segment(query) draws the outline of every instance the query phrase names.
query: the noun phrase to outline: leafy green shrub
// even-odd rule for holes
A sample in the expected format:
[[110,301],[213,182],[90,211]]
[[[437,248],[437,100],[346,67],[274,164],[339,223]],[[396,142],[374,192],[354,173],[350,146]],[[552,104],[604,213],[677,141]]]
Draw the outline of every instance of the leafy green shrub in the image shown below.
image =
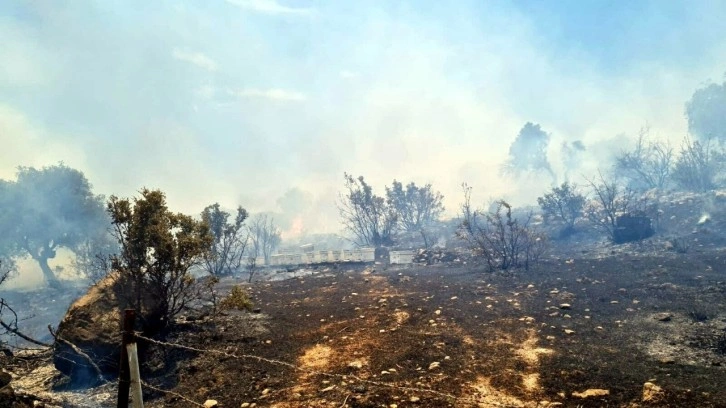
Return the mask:
[[223,299],[220,304],[221,308],[225,310],[230,310],[249,311],[253,308],[253,304],[246,291],[239,285],[232,286],[232,288],[228,296]]
[[567,237],[573,233],[576,220],[582,215],[582,210],[586,199],[585,196],[579,193],[575,185],[565,182],[559,187],[555,187],[548,193],[537,199],[538,203],[544,214],[545,220],[559,220],[563,225],[560,235],[561,238]]

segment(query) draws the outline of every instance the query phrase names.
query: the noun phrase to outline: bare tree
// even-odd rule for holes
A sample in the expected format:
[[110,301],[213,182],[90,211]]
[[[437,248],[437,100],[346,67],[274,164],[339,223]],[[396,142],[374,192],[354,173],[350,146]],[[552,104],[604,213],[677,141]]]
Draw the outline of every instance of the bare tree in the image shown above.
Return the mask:
[[724,160],[725,156],[723,150],[712,145],[711,139],[706,139],[703,141],[696,141],[687,136],[683,142],[682,147],[674,168],[672,177],[678,186],[684,189],[694,191],[707,191],[715,188],[719,184],[717,180],[724,167]]
[[635,215],[640,216],[645,216],[648,211],[648,203],[646,197],[640,197],[636,191],[626,186],[623,186],[613,177],[608,178],[598,171],[598,179],[587,180],[592,190],[594,199],[587,207],[586,212],[588,219],[594,226],[607,234],[609,238],[615,242],[619,242],[617,231],[621,226],[619,221],[623,217],[627,217]]
[[248,283],[251,283],[254,275],[257,269],[256,262],[256,257],[254,256],[249,256],[247,259],[246,265],[246,269],[248,273]]
[[229,221],[231,214],[220,209],[220,205],[216,203],[205,208],[201,214],[202,220],[208,224],[214,240],[210,251],[205,253],[203,267],[210,275],[217,276],[230,275],[239,270],[243,261],[243,257],[249,238],[249,233],[244,227],[244,223],[248,216],[247,211],[241,206],[237,208],[235,217],[233,221]]
[[512,216],[512,206],[504,200],[498,200],[490,211],[482,211],[473,208],[471,204],[471,188],[464,184],[464,202],[461,207],[461,223],[457,233],[458,237],[468,243],[475,255],[485,259],[490,271],[498,269],[505,270],[513,268],[523,268],[528,269],[532,264],[537,262],[546,251],[547,247],[546,240],[543,234],[537,232],[530,226],[531,214],[521,221],[516,219]]
[[631,187],[638,189],[650,189],[654,188],[661,189],[666,188],[673,165],[674,154],[673,149],[667,141],[653,140],[649,138],[649,128],[645,127],[640,130],[636,144],[633,150],[623,151],[616,157],[615,169],[617,173],[627,178]]
[[254,257],[263,256],[266,265],[269,265],[270,257],[281,242],[281,233],[274,223],[274,219],[266,214],[259,214],[250,220],[250,224],[248,228],[253,252],[249,255]]
[[393,244],[393,238],[397,225],[397,214],[384,198],[374,194],[371,186],[366,183],[362,175],[356,179],[345,173],[345,184],[346,192],[339,197],[339,209],[344,226],[355,236],[355,243],[360,246],[370,246],[379,247]]

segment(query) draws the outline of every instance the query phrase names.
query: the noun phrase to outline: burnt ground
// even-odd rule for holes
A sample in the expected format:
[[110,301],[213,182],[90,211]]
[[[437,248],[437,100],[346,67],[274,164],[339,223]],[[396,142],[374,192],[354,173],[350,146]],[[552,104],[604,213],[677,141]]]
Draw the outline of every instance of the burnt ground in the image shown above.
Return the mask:
[[[533,270],[491,274],[476,266],[418,266],[356,270],[334,269],[305,277],[253,285],[250,290],[260,314],[235,314],[185,328],[170,341],[213,352],[195,352],[164,347],[168,360],[178,360],[176,368],[159,366],[151,383],[200,403],[208,399],[218,400],[221,407],[239,407],[244,403],[275,407],[372,407],[389,406],[444,407],[625,406],[726,407],[726,253],[719,250],[703,250],[686,253],[620,253],[588,258],[549,259]],[[191,403],[175,395],[151,392],[146,406],[187,407]],[[591,389],[609,390],[609,395],[583,398],[573,395]],[[643,401],[646,381],[661,387],[661,391]],[[291,363],[295,367],[243,358],[245,354]]]
[[[165,340],[173,345],[153,345],[143,359],[142,377],[152,387],[145,390],[146,407],[191,407],[215,398],[221,407],[626,407],[726,407],[726,246],[725,193],[714,196],[675,195],[664,203],[657,236],[639,243],[615,246],[606,243],[601,234],[581,226],[581,232],[567,241],[556,242],[548,258],[528,271],[489,272],[475,264],[395,267],[338,265],[286,280],[244,283],[261,313],[237,313],[180,323],[175,334]],[[57,375],[51,364],[5,363],[0,353],[0,363],[15,374],[14,386],[64,407],[115,406],[115,384],[80,392],[43,392],[51,387]],[[223,295],[238,281],[224,280],[218,289]],[[605,394],[582,398],[582,394]]]

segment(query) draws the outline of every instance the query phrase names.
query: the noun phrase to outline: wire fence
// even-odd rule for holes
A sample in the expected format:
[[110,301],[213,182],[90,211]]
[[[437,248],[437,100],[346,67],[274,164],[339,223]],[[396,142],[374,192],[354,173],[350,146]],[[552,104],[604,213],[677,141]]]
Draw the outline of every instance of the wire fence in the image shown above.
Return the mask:
[[[146,337],[138,333],[134,333],[136,338],[158,346],[175,348],[200,353],[212,354],[238,360],[249,360],[282,366],[307,375],[338,379],[347,381],[354,380],[359,383],[377,387],[396,389],[396,390],[429,394],[444,398],[453,401],[459,400],[460,397],[450,394],[427,388],[403,386],[391,383],[369,380],[353,374],[339,374],[307,369],[291,363],[279,360],[248,354],[239,354],[222,350],[206,349],[175,343],[166,342]],[[164,392],[163,390],[155,389],[157,391]],[[175,392],[173,395],[180,397]]]
[[[219,356],[237,360],[246,360],[281,366],[306,375],[324,377],[330,379],[338,379],[350,384],[354,382],[374,387],[391,389],[403,392],[426,394],[441,398],[457,406],[482,406],[482,400],[471,396],[463,395],[459,396],[429,388],[405,386],[392,383],[372,380],[353,374],[340,374],[305,368],[289,362],[254,355],[215,349],[205,349],[189,345],[158,340],[145,336],[138,332],[134,332],[134,338],[161,347],[190,351],[195,353]],[[205,408],[204,403],[197,401],[192,397],[170,390],[161,388],[141,379],[141,386],[149,390],[181,400],[192,406]],[[486,406],[506,408],[523,406],[520,404],[515,404],[487,401]],[[345,407],[350,397],[349,393],[339,407]],[[77,365],[76,361],[69,360],[61,356],[55,356],[61,359],[67,360]],[[537,401],[536,405],[527,406],[548,407]],[[111,381],[102,381],[105,385]],[[283,392],[285,390],[279,390],[275,393]]]

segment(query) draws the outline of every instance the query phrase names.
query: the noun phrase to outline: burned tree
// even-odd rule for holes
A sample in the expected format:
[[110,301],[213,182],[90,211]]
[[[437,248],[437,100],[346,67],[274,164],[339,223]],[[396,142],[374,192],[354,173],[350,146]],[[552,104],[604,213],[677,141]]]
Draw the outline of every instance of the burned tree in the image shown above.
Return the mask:
[[502,171],[506,174],[519,175],[525,172],[533,172],[546,171],[555,181],[556,177],[547,158],[547,150],[550,139],[550,135],[541,129],[540,125],[527,122],[521,130],[512,144],[509,149],[509,158],[503,166]]
[[263,256],[266,265],[269,265],[270,257],[281,243],[281,233],[275,224],[274,219],[266,214],[259,214],[250,220],[250,224],[248,227],[249,235],[252,245],[250,257],[255,258]]
[[43,168],[39,170],[31,167],[19,167],[16,182],[3,181],[0,185],[2,212],[0,216],[0,228],[4,236],[0,245],[3,254],[10,257],[26,254],[38,263],[46,280],[51,286],[56,287],[60,284],[48,261],[55,258],[58,249],[65,248],[76,253],[86,241],[104,235],[109,225],[109,220],[103,209],[103,197],[92,194],[90,184],[82,172],[60,164]]
[[599,179],[588,180],[593,194],[594,199],[586,210],[588,218],[595,227],[606,233],[615,244],[644,239],[654,234],[651,217],[648,216],[648,203],[639,197],[636,191],[620,184],[613,178],[606,178],[602,173],[598,173]]
[[723,170],[726,156],[722,150],[712,144],[711,140],[696,141],[687,136],[683,142],[680,153],[674,167],[672,177],[676,184],[681,188],[688,190],[699,192],[707,191],[715,188],[718,184],[718,178]]
[[395,213],[399,228],[403,231],[420,234],[427,248],[431,245],[430,228],[439,218],[444,209],[442,202],[443,197],[439,192],[433,191],[431,183],[421,187],[417,186],[412,182],[407,185],[404,190],[403,184],[394,180],[390,188],[386,187],[387,203]]
[[649,138],[649,128],[641,129],[634,148],[630,150],[623,150],[616,157],[615,169],[616,173],[626,178],[630,187],[638,190],[659,189],[664,189],[667,185],[673,164],[673,149],[667,141],[653,140]]
[[158,190],[142,189],[140,197],[129,200],[112,196],[106,207],[112,219],[113,233],[121,248],[119,255],[113,258],[113,265],[116,289],[121,308],[135,308],[143,321],[145,331],[153,333],[166,328],[185,307],[199,296],[194,278],[190,273],[190,269],[201,264],[210,251],[214,239],[206,222],[194,220],[191,216],[169,211],[164,194]]
[[464,202],[461,207],[461,222],[457,233],[458,237],[467,243],[475,255],[485,260],[490,271],[517,268],[523,268],[527,269],[541,258],[547,248],[546,239],[544,235],[534,230],[530,225],[531,214],[521,221],[513,217],[511,205],[503,200],[496,201],[494,207],[488,211],[477,210],[471,205],[471,188],[464,184]]
[[537,199],[538,203],[542,210],[546,220],[556,220],[562,223],[563,226],[559,235],[563,238],[571,235],[574,231],[576,220],[581,216],[585,201],[585,196],[579,193],[575,185],[565,182],[560,187],[555,187],[548,193]]
[[395,211],[384,198],[374,194],[371,186],[366,183],[362,175],[356,179],[346,173],[344,176],[346,192],[339,197],[339,209],[344,226],[354,235],[356,244],[360,246],[371,246],[378,247],[392,245],[397,225],[397,216]]
[[247,211],[241,206],[237,208],[235,218],[230,222],[231,214],[221,209],[220,204],[216,203],[205,208],[201,214],[202,220],[208,224],[213,238],[213,243],[209,252],[204,254],[203,268],[211,275],[218,276],[230,275],[239,270],[243,262],[243,257],[249,238],[249,233],[244,227],[244,223],[248,216]]

